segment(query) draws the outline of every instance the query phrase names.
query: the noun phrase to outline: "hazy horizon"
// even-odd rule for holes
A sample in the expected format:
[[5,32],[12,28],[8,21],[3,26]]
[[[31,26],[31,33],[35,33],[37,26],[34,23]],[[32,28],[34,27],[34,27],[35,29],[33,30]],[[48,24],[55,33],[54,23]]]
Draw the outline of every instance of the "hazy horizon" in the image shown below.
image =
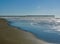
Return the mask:
[[59,13],[60,9],[60,0],[0,0],[0,16],[10,16],[8,15],[14,16],[27,15],[55,15],[56,17],[60,17],[60,11]]

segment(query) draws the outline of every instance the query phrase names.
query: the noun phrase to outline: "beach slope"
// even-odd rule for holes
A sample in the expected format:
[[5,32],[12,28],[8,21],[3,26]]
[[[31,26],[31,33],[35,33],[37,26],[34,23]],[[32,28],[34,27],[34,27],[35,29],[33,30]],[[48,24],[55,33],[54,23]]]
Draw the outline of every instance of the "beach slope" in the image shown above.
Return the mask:
[[0,44],[47,44],[47,43],[41,40],[36,38],[32,33],[26,32],[14,27],[8,25],[8,24],[7,20],[0,18]]

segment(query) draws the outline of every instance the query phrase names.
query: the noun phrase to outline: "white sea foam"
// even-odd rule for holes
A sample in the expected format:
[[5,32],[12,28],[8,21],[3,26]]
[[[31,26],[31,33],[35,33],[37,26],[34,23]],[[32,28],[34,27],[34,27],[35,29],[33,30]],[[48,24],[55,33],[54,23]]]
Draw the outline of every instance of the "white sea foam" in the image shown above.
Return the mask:
[[[32,29],[36,29],[37,31],[35,32],[40,33],[41,30],[43,30],[43,32],[47,32],[47,33],[54,33],[60,35],[60,25],[58,24],[58,22],[55,25],[54,22],[44,22],[45,21],[41,22],[39,21],[39,22],[36,22],[36,21],[31,21],[31,22],[29,22],[27,21],[27,22],[25,22],[25,25],[24,22],[20,22],[20,20],[16,22],[15,22],[16,20],[15,21],[14,20],[11,21],[10,19],[11,22],[13,22],[12,24],[13,24],[13,26],[22,27],[22,28],[27,30],[28,29],[30,31],[31,30],[33,31],[33,34],[35,30]],[[46,44],[55,44],[55,43],[46,43]],[[14,22],[15,22],[15,25]],[[30,26],[32,26],[30,27]],[[30,28],[30,29],[29,28]],[[51,40],[52,40],[52,39]]]

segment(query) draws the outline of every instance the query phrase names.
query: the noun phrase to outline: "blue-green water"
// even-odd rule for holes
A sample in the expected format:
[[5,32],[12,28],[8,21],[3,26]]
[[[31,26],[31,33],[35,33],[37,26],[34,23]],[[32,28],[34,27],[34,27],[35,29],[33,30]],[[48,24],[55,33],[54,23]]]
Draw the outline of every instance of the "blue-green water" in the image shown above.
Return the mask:
[[8,19],[8,20],[10,23],[10,25],[20,28],[23,28],[21,29],[32,33],[37,37],[37,38],[42,39],[50,43],[53,43],[60,44],[60,32],[58,27],[60,26],[60,25],[55,26],[54,22],[52,23],[53,22],[50,23],[46,22],[48,23],[44,22],[39,22],[27,20],[19,20],[15,19],[17,20]]

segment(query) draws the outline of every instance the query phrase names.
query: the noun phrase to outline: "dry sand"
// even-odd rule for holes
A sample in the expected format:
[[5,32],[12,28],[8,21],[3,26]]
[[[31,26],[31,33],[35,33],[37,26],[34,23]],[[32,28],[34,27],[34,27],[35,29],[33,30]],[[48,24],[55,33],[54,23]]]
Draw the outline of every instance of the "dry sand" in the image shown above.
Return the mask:
[[43,41],[38,39],[31,33],[20,30],[17,28],[9,26],[7,21],[4,19],[0,18],[0,44],[47,44],[47,43]]

